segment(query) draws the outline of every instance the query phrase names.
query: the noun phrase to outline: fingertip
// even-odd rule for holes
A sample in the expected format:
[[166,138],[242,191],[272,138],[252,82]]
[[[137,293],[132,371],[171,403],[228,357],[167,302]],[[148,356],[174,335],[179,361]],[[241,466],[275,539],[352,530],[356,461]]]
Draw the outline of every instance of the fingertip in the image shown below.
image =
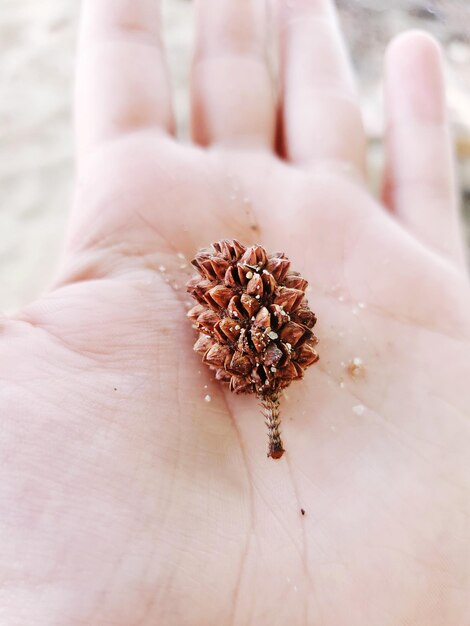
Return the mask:
[[386,98],[389,103],[389,109],[395,121],[398,119],[428,123],[442,123],[445,119],[445,104],[441,46],[437,40],[426,32],[418,30],[411,30],[400,34],[394,38],[387,48],[385,59],[385,82]]
[[400,33],[393,38],[387,47],[386,56],[386,63],[393,62],[412,57],[425,60],[431,58],[439,60],[442,55],[441,46],[439,42],[431,35],[425,31],[417,29],[412,29]]

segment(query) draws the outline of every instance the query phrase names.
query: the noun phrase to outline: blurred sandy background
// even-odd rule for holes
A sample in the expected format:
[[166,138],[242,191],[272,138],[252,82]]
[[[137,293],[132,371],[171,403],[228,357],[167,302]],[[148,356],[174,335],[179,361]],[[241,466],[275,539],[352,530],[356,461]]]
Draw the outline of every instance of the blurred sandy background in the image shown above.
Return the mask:
[[[41,292],[51,278],[56,260],[60,252],[60,244],[72,192],[73,166],[71,102],[75,47],[80,0],[0,0],[0,310],[12,312]],[[387,42],[393,34],[410,27],[424,28],[437,36],[445,49],[449,89],[448,96],[456,142],[465,211],[470,203],[470,3],[466,0],[338,0],[341,16],[359,73],[364,102],[365,121],[370,140],[372,176],[375,180],[380,167],[380,149],[382,122],[380,77],[382,57]],[[164,0],[166,38],[175,89],[178,118],[183,129],[187,126],[187,106],[186,101],[187,67],[192,36],[191,0]]]

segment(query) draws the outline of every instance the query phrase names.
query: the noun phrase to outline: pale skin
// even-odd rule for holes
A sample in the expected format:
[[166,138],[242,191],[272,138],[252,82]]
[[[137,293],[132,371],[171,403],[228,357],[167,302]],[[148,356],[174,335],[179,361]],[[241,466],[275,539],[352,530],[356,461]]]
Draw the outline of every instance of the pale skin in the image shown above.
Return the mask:
[[[59,278],[50,291],[16,315],[1,321],[0,605],[3,624],[10,626],[209,626],[214,625],[417,626],[461,626],[470,622],[470,297],[453,176],[439,47],[427,34],[402,34],[388,49],[385,62],[386,170],[383,203],[374,198],[364,180],[365,141],[354,82],[332,7],[326,0],[295,0],[266,14],[263,3],[245,0],[200,0],[196,6],[198,37],[192,75],[193,145],[176,142],[157,0],[83,0],[76,107],[78,159],[76,194]],[[283,399],[285,456],[277,462],[266,457],[265,427],[254,397],[233,396],[216,384],[192,351],[194,332],[186,320],[185,262],[198,248],[225,236],[287,252],[294,266],[310,281],[309,302],[317,315],[320,359]],[[266,58],[267,23],[271,37],[280,36],[281,88],[276,90]],[[357,373],[347,367],[355,357],[363,362]]]

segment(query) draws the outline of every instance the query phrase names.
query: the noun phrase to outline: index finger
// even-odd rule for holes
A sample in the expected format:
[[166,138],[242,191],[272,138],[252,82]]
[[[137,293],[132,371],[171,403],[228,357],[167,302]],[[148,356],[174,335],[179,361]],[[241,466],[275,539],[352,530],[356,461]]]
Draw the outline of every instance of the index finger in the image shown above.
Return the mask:
[[76,124],[79,156],[98,144],[135,130],[153,126],[165,132],[173,132],[174,124],[168,75],[160,32],[161,28],[160,0],[83,0],[76,89]]

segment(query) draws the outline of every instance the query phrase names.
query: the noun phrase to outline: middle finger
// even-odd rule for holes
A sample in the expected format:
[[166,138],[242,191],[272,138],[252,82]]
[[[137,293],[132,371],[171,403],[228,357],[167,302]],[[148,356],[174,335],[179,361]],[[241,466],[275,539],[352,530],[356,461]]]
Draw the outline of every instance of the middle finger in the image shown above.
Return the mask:
[[215,143],[254,145],[271,148],[274,140],[275,114],[275,95],[267,60],[267,13],[265,0],[198,0],[197,7],[198,34],[192,72],[192,105],[193,133],[195,140],[204,145]]

